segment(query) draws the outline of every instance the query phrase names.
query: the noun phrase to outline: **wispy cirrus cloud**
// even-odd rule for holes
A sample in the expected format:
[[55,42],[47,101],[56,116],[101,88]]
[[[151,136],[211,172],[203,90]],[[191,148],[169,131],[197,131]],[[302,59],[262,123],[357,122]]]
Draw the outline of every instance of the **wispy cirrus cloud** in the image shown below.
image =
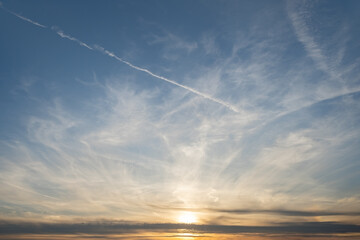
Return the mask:
[[178,55],[185,52],[186,54],[190,54],[191,53],[198,48],[198,46],[197,42],[195,42],[187,41],[172,33],[166,32],[162,35],[159,35],[151,34],[149,38],[148,43],[150,45],[159,45],[162,47],[163,51],[163,57],[168,60],[176,60],[180,57]]
[[[144,72],[154,77],[180,87],[193,93],[204,98],[212,101],[222,105],[235,112],[239,112],[239,110],[234,106],[220,99],[211,96],[205,93],[199,91],[188,86],[186,86],[168,78],[159,75],[152,72],[147,69],[137,66],[129,62],[124,60],[113,53],[109,51],[98,45],[95,45],[95,50],[99,51],[105,54],[110,57],[114,58],[120,62],[121,62],[136,70]],[[76,38],[64,33],[60,28],[53,26],[50,28],[57,33],[61,37],[73,41],[77,43],[81,46],[88,48],[90,50],[94,50],[92,47]],[[16,16],[35,25],[45,28],[47,27],[29,19],[8,10],[1,6],[3,8],[7,11]],[[185,46],[178,41],[177,46],[181,48]],[[188,46],[184,48],[190,48]]]
[[331,76],[331,78],[337,78],[339,77],[329,65],[328,57],[324,55],[322,48],[318,44],[315,39],[311,34],[310,30],[312,5],[315,5],[315,3],[310,1],[296,1],[292,2],[288,2],[288,14],[295,31],[295,33],[299,40],[304,46],[308,55],[313,59],[318,68]]
[[[348,70],[352,72],[354,65],[359,65],[357,58],[351,66],[346,66],[342,65],[345,55],[350,50],[347,44],[350,38],[350,34],[348,25],[345,19],[339,17],[339,13],[334,11],[331,18],[322,16],[322,18],[313,14],[317,11],[320,12],[325,11],[326,7],[323,2],[303,1],[287,1],[287,13],[299,42],[303,44],[307,54],[313,61],[319,70],[323,71],[330,79],[330,81],[345,82],[350,81],[344,77],[348,74]],[[326,33],[326,39],[324,39],[324,33]],[[328,32],[331,27],[332,25],[332,31]],[[318,22],[322,22],[321,26]]]
[[[180,87],[193,93],[204,98],[220,104],[237,113],[240,111],[234,106],[220,99],[216,98],[185,85],[179,83],[175,81],[165,77],[159,75],[152,72],[147,69],[137,66],[119,57],[113,53],[109,51],[98,45],[94,45],[94,49],[101,52],[106,55],[115,59],[120,62],[125,64],[134,69],[139,71],[144,72],[154,77]],[[91,50],[93,50],[93,48],[89,47],[89,45],[71,36],[64,33],[60,30],[57,30],[57,33],[62,37],[76,42],[82,46],[86,47]]]
[[111,57],[112,57],[121,62],[124,63],[132,68],[146,73],[154,77],[172,84],[187,90],[191,92],[204,98],[220,104],[226,107],[232,111],[238,113],[239,111],[236,107],[220,99],[216,98],[204,93],[192,88],[185,85],[179,83],[175,81],[159,75],[155,74],[147,69],[136,66],[129,62],[124,60],[113,53],[97,45],[96,48],[98,50]]
[[[296,39],[291,38],[291,30],[274,12],[268,20],[274,27],[270,29],[257,25],[248,31],[236,33],[236,37],[228,39],[209,34],[198,39],[200,55],[196,57],[197,66],[188,68],[181,84],[127,61],[101,46],[88,44],[53,27],[56,34],[92,51],[98,51],[135,70],[132,76],[143,73],[179,87],[165,90],[157,86],[145,87],[135,81],[126,81],[128,76],[121,72],[110,76],[97,76],[94,85],[79,80],[85,96],[78,103],[82,106],[75,111],[65,100],[76,101],[67,94],[41,101],[41,113],[33,112],[24,118],[25,133],[22,139],[8,142],[1,156],[1,174],[6,184],[0,188],[2,204],[1,212],[10,219],[19,217],[44,220],[72,220],[82,216],[91,219],[140,220],[146,222],[174,222],[181,211],[194,211],[201,222],[229,224],[235,227],[214,226],[214,231],[225,232],[262,231],[261,228],[242,228],[239,224],[267,225],[274,222],[327,221],[326,229],[337,228],[339,224],[327,222],[346,219],[357,227],[360,197],[357,193],[356,177],[359,128],[358,86],[343,73],[346,66],[332,69],[319,44],[306,28],[298,30]],[[306,54],[320,63],[314,64],[301,54],[294,60],[286,55],[298,40],[308,45]],[[343,80],[317,77],[320,68],[334,71],[333,76],[344,75]],[[299,14],[291,19],[299,29],[305,24]],[[263,231],[292,231],[292,225],[282,229],[267,228]],[[206,62],[210,54],[217,55],[216,61]],[[203,98],[219,103],[207,105]],[[90,88],[97,93],[96,97],[87,93]],[[227,51],[221,48],[224,41],[229,45]],[[189,91],[202,98],[189,97]],[[221,99],[229,99],[230,104]]]

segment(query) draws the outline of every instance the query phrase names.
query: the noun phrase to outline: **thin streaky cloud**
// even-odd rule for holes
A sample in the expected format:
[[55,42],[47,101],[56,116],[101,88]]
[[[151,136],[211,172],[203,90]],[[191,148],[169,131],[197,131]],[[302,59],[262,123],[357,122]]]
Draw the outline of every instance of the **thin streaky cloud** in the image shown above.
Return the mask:
[[44,25],[30,19],[25,17],[10,10],[4,7],[2,3],[0,3],[0,8],[4,9],[4,10],[13,15],[19,18],[32,24],[42,28],[46,28],[48,27]]
[[[289,238],[289,232],[299,225],[309,223],[298,232],[324,228],[322,235],[340,227],[343,232],[348,230],[342,224],[359,224],[360,204],[357,181],[360,105],[356,103],[360,95],[360,87],[357,80],[359,62],[355,50],[350,52],[356,43],[351,30],[354,23],[349,23],[349,30],[343,32],[349,43],[336,42],[337,34],[323,35],[329,30],[339,33],[343,25],[321,29],[318,22],[317,5],[310,9],[308,17],[299,12],[300,23],[307,27],[306,32],[321,50],[322,59],[339,77],[333,78],[320,69],[298,39],[283,2],[279,2],[266,17],[257,10],[248,14],[259,19],[240,22],[238,10],[226,22],[218,15],[218,27],[210,29],[199,25],[199,31],[191,31],[174,28],[180,22],[169,23],[167,14],[158,19],[158,8],[149,8],[156,18],[153,25],[137,25],[137,12],[125,16],[118,12],[138,11],[128,0],[121,9],[114,7],[112,13],[98,1],[93,1],[84,15],[83,23],[92,23],[94,12],[99,17],[107,15],[99,25],[92,25],[108,42],[115,41],[113,33],[121,29],[127,37],[119,36],[125,45],[136,46],[135,54],[151,60],[153,64],[147,65],[127,57],[107,44],[82,36],[77,29],[70,31],[29,11],[37,9],[31,4],[23,6],[24,12],[9,6],[12,10],[48,24],[43,33],[59,41],[51,41],[47,38],[26,39],[26,28],[37,30],[17,19],[20,29],[13,29],[4,21],[4,46],[9,46],[8,54],[17,56],[18,62],[7,61],[5,56],[2,75],[6,76],[0,147],[0,196],[0,220],[34,221],[29,230],[36,229],[36,223],[50,223],[39,227],[39,234],[63,233],[72,226],[75,234],[120,234],[128,230],[151,235],[166,232],[175,225],[161,228],[150,224],[155,223],[175,224],[182,221],[182,215],[194,215],[198,225],[207,225],[201,233],[247,231],[285,234],[278,238]],[[170,28],[182,42],[198,43],[198,47],[190,53],[167,39],[149,48],[147,36],[164,32]],[[75,49],[84,63],[62,55],[69,43]],[[192,225],[178,225],[168,236],[182,232],[192,232]],[[3,224],[0,229],[32,235],[18,228]],[[79,16],[74,8],[66,22],[73,23]],[[334,54],[345,48],[343,60],[335,61]],[[58,232],[46,232],[61,226],[52,223],[69,224]],[[168,52],[177,61],[166,61],[163,54]],[[337,224],[320,225],[311,221],[325,222],[334,220]],[[206,49],[203,37],[210,41],[208,48],[217,48],[213,51]],[[27,45],[30,49],[19,51],[19,44]],[[54,51],[55,60],[46,53],[50,48]],[[101,61],[110,61],[125,72]],[[65,12],[69,6],[59,6],[55,8]],[[223,29],[230,20],[235,20],[234,25]],[[3,15],[11,20],[13,16],[4,11]],[[234,105],[240,113],[229,111]],[[6,238],[5,233],[0,230],[0,239]],[[223,238],[209,233],[211,239]],[[195,16],[189,22],[195,23],[199,17]],[[81,229],[83,222],[90,227]],[[167,93],[162,87],[173,89]],[[239,226],[221,228],[212,226]],[[229,238],[242,238],[241,234]],[[87,59],[89,53],[94,59]],[[158,71],[153,66],[162,67]]]
[[113,53],[107,50],[100,46],[96,45],[95,48],[97,50],[129,66],[134,69],[144,72],[152,76],[161,80],[163,80],[172,84],[178,86],[198,95],[204,98],[208,99],[212,101],[220,104],[237,113],[239,113],[239,110],[235,107],[228,103],[221,100],[222,99],[215,98],[207,94],[200,92],[199,91],[185,85],[178,83],[175,81],[159,75],[155,74],[147,69],[136,66],[129,62],[124,60]]
[[[148,70],[149,69],[142,68],[122,59],[111,52],[96,44],[95,49],[108,56],[112,57],[136,70],[144,72],[154,77],[172,84],[187,90],[191,92],[204,98],[220,104],[237,113],[239,113],[238,109],[230,104],[220,99],[216,98],[192,88],[182,84],[178,83],[175,81],[162,76],[156,74]],[[61,37],[73,41],[77,43],[81,46],[85,47],[91,50],[95,50],[87,44],[81,41],[76,38],[64,33],[64,32],[57,27],[53,26],[50,28],[57,33]],[[38,23],[22,16],[4,8],[2,5],[0,5],[3,8],[7,11],[16,16],[35,25],[45,28],[47,28],[46,26]]]
[[123,63],[136,70],[144,72],[154,77],[172,84],[187,90],[206,99],[208,99],[212,101],[220,104],[237,113],[239,113],[239,110],[235,107],[228,103],[220,99],[216,98],[192,88],[185,85],[179,83],[175,81],[162,76],[156,74],[147,69],[137,66],[117,56],[113,53],[98,45],[94,45],[94,48],[92,48],[87,44],[67,34],[66,34],[61,30],[56,27],[52,27],[52,31],[53,29],[57,34],[63,38],[65,38],[75,42],[82,46],[87,48],[91,50],[96,50]]
[[57,198],[47,195],[39,193],[35,191],[30,190],[14,184],[12,183],[7,182],[3,180],[1,182],[4,184],[6,184],[14,188],[20,189],[22,191],[37,195],[51,199],[55,200],[59,200]]
[[358,94],[360,91],[359,87],[354,90],[348,91],[350,90],[348,90],[344,92],[341,92],[335,95],[327,97],[327,98],[318,99],[314,101],[304,105],[297,108],[282,112],[281,112],[277,114],[273,117],[268,119],[255,128],[255,129],[259,129],[269,124],[274,122],[279,119],[294,113],[298,112],[307,108],[311,108],[311,107],[324,102],[327,101],[334,100],[334,99],[352,95],[354,94]]
[[288,1],[288,15],[290,19],[294,29],[296,35],[298,39],[298,41],[302,43],[309,57],[312,59],[319,69],[323,71],[333,78],[337,78],[338,75],[329,65],[327,57],[325,56],[321,47],[315,40],[313,36],[310,34],[310,30],[308,25],[306,21],[308,20],[310,13],[310,8],[308,9],[304,6],[307,1],[305,1],[301,4],[298,5],[293,2]]
[[206,212],[225,213],[236,214],[240,215],[257,214],[274,215],[293,216],[297,217],[298,216],[307,217],[330,216],[360,216],[360,212],[356,211],[324,211],[320,210],[308,211],[299,210],[283,209],[250,209],[252,208],[246,209],[228,209],[206,208],[181,208],[152,205],[149,206],[156,209],[171,210],[186,212]]
[[310,211],[288,210],[277,209],[271,210],[263,210],[243,209],[208,209],[211,211],[228,213],[239,214],[265,214],[269,215],[270,214],[288,216],[302,216],[306,217],[329,216],[359,216],[360,212],[343,212],[321,211]]
[[52,26],[51,29],[57,33],[60,37],[68,39],[72,41],[74,41],[78,43],[79,45],[87,48],[91,50],[93,50],[93,48],[81,41],[76,38],[66,34],[61,30],[58,28],[54,26]]

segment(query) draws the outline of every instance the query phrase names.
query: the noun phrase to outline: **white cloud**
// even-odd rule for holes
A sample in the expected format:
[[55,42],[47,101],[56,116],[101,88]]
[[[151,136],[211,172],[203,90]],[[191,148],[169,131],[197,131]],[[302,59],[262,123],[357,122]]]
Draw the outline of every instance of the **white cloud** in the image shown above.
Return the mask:
[[168,59],[176,60],[177,58],[178,53],[173,51],[177,50],[184,51],[188,54],[192,52],[196,49],[198,48],[198,44],[195,42],[190,42],[185,40],[174,34],[168,32],[163,35],[159,36],[159,35],[152,34],[151,36],[151,40],[148,41],[148,44],[152,45],[156,44],[160,44],[163,46],[164,50],[164,56],[167,60]]
[[[100,46],[91,46],[55,28],[58,36],[71,40],[88,49],[98,51],[121,62],[134,69],[179,87],[166,90],[155,87],[146,89],[136,84],[118,84],[125,78],[121,74],[111,79],[96,79],[92,86],[102,93],[98,99],[86,98],[92,114],[75,114],[63,104],[61,99],[40,103],[46,106],[42,115],[36,113],[27,120],[28,137],[6,147],[10,153],[2,153],[0,173],[8,185],[0,188],[3,202],[21,204],[25,200],[49,218],[65,218],[87,214],[91,217],[101,217],[133,219],[152,216],[154,211],[161,220],[171,218],[153,206],[190,207],[215,206],[236,208],[240,206],[260,208],[284,207],[297,209],[317,206],[325,199],[336,207],[353,206],[359,196],[344,198],[336,187],[331,188],[320,180],[331,171],[323,169],[330,165],[334,168],[335,162],[331,155],[341,150],[343,144],[357,138],[358,132],[348,128],[349,123],[355,124],[358,119],[355,100],[343,94],[357,93],[358,88],[350,88],[346,83],[334,78],[332,82],[322,80],[314,81],[316,70],[303,58],[299,57],[295,64],[288,64],[281,57],[290,45],[287,37],[285,42],[278,42],[288,31],[281,32],[282,25],[266,31],[255,27],[250,34],[244,34],[233,42],[232,52],[227,57],[220,53],[217,61],[209,65],[205,64],[187,71],[184,82],[190,84],[181,84],[126,61]],[[310,34],[300,15],[290,13],[298,37],[320,69],[333,71],[321,47]],[[170,34],[163,37],[156,37],[154,44],[163,44],[171,48],[184,50],[189,54],[199,47]],[[215,39],[208,38],[202,42],[204,56],[218,53]],[[259,40],[268,31],[276,31],[275,39]],[[319,110],[327,111],[326,114],[317,114]],[[338,63],[343,58],[339,50]],[[341,106],[340,110],[334,107],[337,103]],[[213,104],[205,98],[219,104]]]
[[3,5],[0,1],[0,8],[1,8],[13,15],[19,18],[36,26],[43,28],[47,28],[48,27],[35,21],[25,17],[19,14],[9,10],[3,6]]

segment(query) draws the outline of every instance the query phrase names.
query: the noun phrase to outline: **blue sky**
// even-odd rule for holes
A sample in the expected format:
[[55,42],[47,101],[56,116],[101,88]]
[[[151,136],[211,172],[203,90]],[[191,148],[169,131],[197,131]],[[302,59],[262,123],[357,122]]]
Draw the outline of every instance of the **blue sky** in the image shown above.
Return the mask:
[[199,224],[269,226],[291,222],[322,222],[359,224],[360,200],[359,148],[360,142],[360,60],[359,1],[151,1],[2,1],[0,15],[0,108],[0,217],[6,220],[47,221],[73,221],[77,219],[156,223],[177,223],[180,215],[191,211]]

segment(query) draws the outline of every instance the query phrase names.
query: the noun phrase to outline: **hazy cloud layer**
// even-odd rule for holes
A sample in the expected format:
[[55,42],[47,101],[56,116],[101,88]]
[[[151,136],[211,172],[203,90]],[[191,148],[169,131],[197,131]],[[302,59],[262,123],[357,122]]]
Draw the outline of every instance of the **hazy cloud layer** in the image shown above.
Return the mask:
[[[59,68],[68,62],[86,65],[83,76],[76,64],[74,74],[65,74],[57,79],[23,80],[13,90],[12,98],[32,106],[18,111],[22,122],[15,126],[19,131],[0,139],[0,214],[6,219],[52,222],[43,224],[2,222],[1,233],[121,233],[130,230],[157,230],[192,229],[199,232],[228,233],[328,233],[359,232],[360,193],[359,188],[360,93],[358,56],[351,50],[356,48],[353,42],[345,39],[356,39],[357,35],[350,30],[356,23],[342,22],[336,26],[317,15],[327,2],[290,1],[249,17],[247,27],[241,28],[235,15],[230,21],[219,17],[221,34],[215,34],[204,27],[201,33],[183,37],[180,30],[170,28],[160,33],[152,33],[157,29],[146,23],[141,37],[147,41],[137,46],[131,62],[120,58],[124,52],[118,48],[111,53],[98,39],[84,42],[78,39],[90,39],[72,32],[76,38],[57,28],[45,31],[55,38],[44,40],[52,50],[59,48],[74,58],[81,53],[83,63],[69,58],[62,59]],[[208,225],[174,225],[179,214],[186,211],[197,213],[199,221]],[[98,223],[72,224],[72,220],[80,218],[91,220],[109,219],[143,222],[147,224]],[[63,38],[79,43],[69,47]],[[85,51],[71,55],[71,47]],[[93,69],[87,66],[89,58],[94,58]],[[163,49],[158,55],[150,50],[157,47]],[[69,224],[51,223],[68,220]],[[87,42],[96,42],[105,48]]]

